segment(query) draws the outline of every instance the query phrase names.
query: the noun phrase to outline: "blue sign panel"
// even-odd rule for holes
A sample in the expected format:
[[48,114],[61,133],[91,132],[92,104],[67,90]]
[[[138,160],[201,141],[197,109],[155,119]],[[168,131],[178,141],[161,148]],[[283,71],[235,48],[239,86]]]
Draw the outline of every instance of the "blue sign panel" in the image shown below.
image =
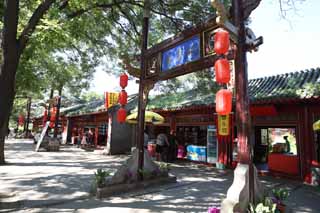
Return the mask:
[[175,47],[163,52],[162,57],[162,64],[161,69],[162,71],[166,71],[181,65],[200,59],[200,36],[196,35],[184,42]]

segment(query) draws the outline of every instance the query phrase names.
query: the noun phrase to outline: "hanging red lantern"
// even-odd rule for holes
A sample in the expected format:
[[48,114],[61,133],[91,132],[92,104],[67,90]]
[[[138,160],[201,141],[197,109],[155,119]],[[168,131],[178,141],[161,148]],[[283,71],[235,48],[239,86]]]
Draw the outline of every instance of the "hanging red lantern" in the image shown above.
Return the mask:
[[23,126],[24,124],[24,122],[25,120],[23,115],[19,115],[18,120],[18,124],[19,126]]
[[47,109],[45,109],[43,117],[43,126],[45,126],[47,119],[48,116]]
[[120,85],[123,90],[127,85],[128,83],[128,76],[124,73],[120,75]]
[[53,122],[56,120],[56,115],[57,109],[58,108],[54,107],[52,109],[51,107],[50,114],[50,121]]
[[118,110],[117,115],[117,119],[119,123],[124,123],[126,119],[126,110],[122,107]]
[[228,83],[230,80],[230,65],[228,60],[226,59],[218,59],[215,63],[215,71],[216,81],[219,83]]
[[226,89],[222,89],[218,91],[216,95],[216,110],[217,114],[222,115],[227,115],[231,113],[232,107],[232,92]]
[[214,51],[218,54],[226,54],[228,52],[229,48],[229,42],[230,44],[229,38],[229,34],[226,30],[222,29],[220,29],[215,33],[214,38]]
[[122,90],[119,94],[119,103],[122,105],[126,105],[127,103],[127,92],[124,90]]

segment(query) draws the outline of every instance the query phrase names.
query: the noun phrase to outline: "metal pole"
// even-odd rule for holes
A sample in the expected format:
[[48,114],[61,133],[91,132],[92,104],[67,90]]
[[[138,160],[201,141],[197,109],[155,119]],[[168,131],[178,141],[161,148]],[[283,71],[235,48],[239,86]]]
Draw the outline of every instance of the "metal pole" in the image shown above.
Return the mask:
[[145,111],[145,107],[143,94],[145,86],[146,61],[145,60],[144,54],[146,49],[147,51],[148,39],[149,17],[149,4],[148,0],[145,0],[144,5],[144,11],[143,26],[142,31],[141,58],[141,62],[140,66],[141,70],[140,77],[139,92],[138,113],[138,131],[137,138],[139,154],[138,157],[138,170],[137,172],[138,176],[138,180],[141,181],[143,180],[143,176],[141,172],[139,171],[143,170],[144,158],[144,133]]
[[242,1],[236,0],[232,1],[234,24],[239,28],[238,35],[238,41],[236,53],[235,64],[235,74],[236,96],[236,117],[238,132],[237,130],[237,134],[239,147],[238,152],[239,161],[240,163],[249,165],[249,194],[250,202],[254,204],[254,173],[253,169],[250,139],[250,124],[251,126],[249,111],[248,84],[247,60],[246,55],[246,34],[245,29],[244,10]]

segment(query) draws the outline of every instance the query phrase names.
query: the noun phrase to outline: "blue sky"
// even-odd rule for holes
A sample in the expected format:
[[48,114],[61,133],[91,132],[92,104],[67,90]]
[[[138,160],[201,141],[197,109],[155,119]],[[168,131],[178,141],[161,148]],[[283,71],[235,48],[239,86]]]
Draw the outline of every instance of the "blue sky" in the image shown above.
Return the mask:
[[[250,79],[290,72],[298,71],[313,68],[320,67],[320,57],[318,51],[320,48],[320,17],[319,12],[320,4],[320,0],[306,0],[296,4],[297,11],[290,10],[286,15],[286,19],[281,18],[278,0],[263,0],[257,9],[252,13],[251,17],[252,21],[250,27],[256,35],[264,37],[264,44],[260,47],[258,52],[248,53],[248,75]],[[120,91],[120,89],[117,77],[110,76],[101,70],[97,70],[91,89],[91,90],[102,94],[105,91]],[[126,89],[129,94],[138,92],[138,85],[132,80]]]
[[248,53],[249,78],[254,78],[279,74],[284,73],[298,71],[318,67],[320,66],[319,53],[317,53],[320,48],[320,17],[319,12],[320,4],[320,0],[307,0],[296,4],[297,12],[292,11],[286,14],[286,20],[280,17],[279,12],[279,5],[277,0],[263,0],[257,9],[251,15],[252,20],[251,27],[257,36],[264,36],[264,43],[260,48],[258,52],[252,53]]

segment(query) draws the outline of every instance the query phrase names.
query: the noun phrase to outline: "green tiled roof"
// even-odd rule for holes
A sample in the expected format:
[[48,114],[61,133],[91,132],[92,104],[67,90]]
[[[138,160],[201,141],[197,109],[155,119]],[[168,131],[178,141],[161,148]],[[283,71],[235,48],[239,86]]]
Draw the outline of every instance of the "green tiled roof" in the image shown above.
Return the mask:
[[[248,90],[251,103],[260,103],[272,101],[276,102],[279,101],[284,101],[294,99],[299,100],[313,98],[320,98],[320,68],[284,74],[249,80]],[[166,94],[157,96],[153,98],[149,101],[147,109],[161,109],[165,110],[170,109],[177,109],[190,106],[213,105],[215,100],[214,94],[203,90],[190,90],[185,92],[169,95]]]
[[207,91],[199,90],[190,90],[185,92],[167,95],[167,94],[157,96],[153,98],[151,98],[148,104],[147,109],[170,109],[174,108],[176,109],[195,105],[199,106],[201,105],[205,105],[214,104],[214,95],[211,93]]
[[320,68],[297,72],[289,73],[273,76],[249,80],[249,96],[252,102],[261,102],[269,100],[279,100],[294,99],[298,99],[319,98],[320,92]]
[[[251,103],[262,103],[272,101],[276,102],[279,101],[284,101],[290,99],[294,99],[298,100],[311,98],[320,100],[320,68],[284,74],[249,80],[248,90]],[[148,110],[155,109],[160,109],[164,110],[173,109],[178,109],[193,106],[198,106],[213,105],[215,100],[215,94],[206,90],[193,89],[188,91],[169,95],[167,94],[160,95],[150,98],[147,108]],[[84,103],[61,109],[61,113],[68,116],[75,115],[79,115],[87,113],[94,112],[104,109],[104,100],[97,100],[90,102]],[[128,103],[126,108],[131,109],[135,109],[137,106],[137,94],[128,97]],[[116,110],[118,106],[117,105],[109,110]]]

